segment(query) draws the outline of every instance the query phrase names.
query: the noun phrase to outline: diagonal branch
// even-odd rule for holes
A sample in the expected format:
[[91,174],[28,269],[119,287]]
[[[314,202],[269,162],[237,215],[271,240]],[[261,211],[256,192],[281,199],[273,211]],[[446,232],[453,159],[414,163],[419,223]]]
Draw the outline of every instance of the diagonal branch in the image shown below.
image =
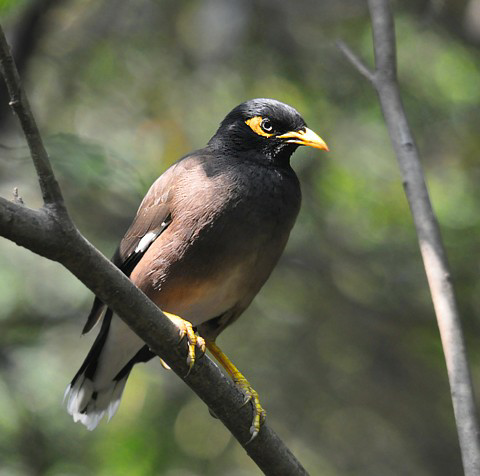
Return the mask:
[[76,230],[65,232],[58,223],[57,219],[45,210],[37,211],[0,199],[0,235],[47,258],[61,263],[105,302],[143,339],[152,350],[168,363],[172,369],[206,404],[231,432],[266,475],[307,475],[306,471],[287,447],[267,424],[263,425],[257,437],[247,445],[250,435],[249,430],[252,418],[252,408],[248,405],[244,406],[244,396],[208,357],[199,358],[187,377],[186,345],[178,345],[178,330],[148,298],[117,268],[99,252]]
[[28,141],[46,206],[38,211],[0,197],[0,235],[40,255],[62,264],[90,289],[131,327],[153,351],[166,361],[173,371],[188,384],[231,432],[262,471],[268,475],[307,475],[306,471],[288,448],[267,424],[263,425],[257,437],[247,445],[252,417],[252,407],[244,404],[244,396],[208,357],[199,358],[187,377],[186,344],[178,345],[178,330],[153,302],[148,299],[126,276],[84,238],[69,219],[59,186],[56,180],[25,94],[22,89],[9,49],[0,26],[0,63],[11,97],[11,104],[18,116]]
[[337,46],[357,70],[357,71],[372,83],[375,81],[375,74],[363,61],[344,41],[337,41],[336,44]]
[[[383,114],[403,178],[405,192],[411,209],[436,315],[445,356],[464,469],[466,476],[478,476],[480,472],[480,433],[473,389],[462,328],[449,268],[437,221],[432,208],[417,148],[404,110],[396,77],[396,54],[394,20],[388,0],[368,0],[373,29],[373,37],[376,66],[372,82],[379,97]],[[363,75],[369,77],[364,70],[362,61],[353,53],[341,48],[345,55]]]

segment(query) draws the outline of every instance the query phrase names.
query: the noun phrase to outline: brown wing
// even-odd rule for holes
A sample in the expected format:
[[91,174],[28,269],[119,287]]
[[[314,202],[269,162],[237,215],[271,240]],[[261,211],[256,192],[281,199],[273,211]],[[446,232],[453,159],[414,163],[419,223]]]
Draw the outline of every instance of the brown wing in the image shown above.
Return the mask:
[[[155,238],[159,236],[166,228],[171,220],[169,206],[175,186],[174,179],[178,172],[179,162],[165,171],[154,183],[150,188],[140,205],[135,218],[132,224],[124,236],[114,256],[113,261],[120,269],[124,270],[125,262],[133,255],[143,255]],[[130,274],[131,270],[125,274]]]
[[[174,179],[181,168],[180,162],[173,165],[158,178],[151,187],[142,201],[133,222],[124,236],[112,259],[113,263],[128,276],[129,276],[146,251],[155,240],[168,226],[171,222],[169,203],[174,189]],[[82,332],[84,334],[90,331],[101,319],[105,306],[101,300],[96,297]]]

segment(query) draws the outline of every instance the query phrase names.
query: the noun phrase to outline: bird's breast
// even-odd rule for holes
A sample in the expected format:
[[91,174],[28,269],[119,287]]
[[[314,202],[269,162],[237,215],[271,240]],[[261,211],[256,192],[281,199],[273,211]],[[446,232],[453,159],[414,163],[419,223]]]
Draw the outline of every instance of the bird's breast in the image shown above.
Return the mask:
[[246,170],[209,176],[199,175],[195,180],[189,179],[189,188],[185,190],[179,182],[172,210],[172,222],[165,232],[153,243],[140,263],[146,270],[132,273],[132,279],[163,309],[186,318],[197,324],[217,316],[241,302],[249,302],[258,291],[270,274],[284,248],[298,212],[300,201],[300,193],[297,179],[274,170],[266,174],[254,167]]

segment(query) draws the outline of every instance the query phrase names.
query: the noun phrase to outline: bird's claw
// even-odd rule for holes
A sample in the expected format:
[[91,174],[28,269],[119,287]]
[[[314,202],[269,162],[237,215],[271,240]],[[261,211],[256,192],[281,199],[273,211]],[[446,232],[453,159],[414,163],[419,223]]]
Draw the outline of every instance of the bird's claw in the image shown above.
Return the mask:
[[187,359],[188,371],[185,377],[188,376],[195,363],[196,357],[195,347],[199,347],[202,356],[206,351],[206,344],[204,339],[195,332],[192,325],[189,321],[185,320],[180,317],[170,313],[164,312],[164,314],[179,328],[179,343],[186,337],[187,338],[188,350]]
[[160,362],[163,368],[167,370],[171,370],[171,367],[161,358],[160,357]]
[[261,405],[258,393],[254,390],[250,384],[244,377],[235,379],[235,384],[243,391],[245,395],[245,399],[242,405],[243,407],[250,402],[252,403],[253,413],[253,418],[250,430],[251,437],[246,444],[248,444],[255,439],[259,432],[261,427],[265,421],[266,417],[266,412]]
[[251,436],[246,444],[249,444],[258,434],[262,425],[265,421],[266,417],[266,412],[261,406],[258,393],[255,391],[247,380],[231,361],[216,344],[212,339],[207,342],[207,348],[223,367],[233,380],[235,384],[245,395],[245,399],[242,405],[243,407],[251,401],[253,412],[253,417],[250,429]]

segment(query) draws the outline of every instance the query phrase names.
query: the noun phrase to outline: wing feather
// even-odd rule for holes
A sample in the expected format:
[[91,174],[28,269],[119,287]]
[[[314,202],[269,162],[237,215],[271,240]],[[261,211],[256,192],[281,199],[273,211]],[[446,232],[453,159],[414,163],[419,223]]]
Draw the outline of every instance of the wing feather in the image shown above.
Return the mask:
[[[128,277],[150,246],[163,232],[168,227],[172,220],[169,206],[170,202],[171,190],[174,185],[173,181],[176,175],[178,163],[172,166],[154,182],[140,205],[134,220],[122,240],[112,258],[112,262]],[[82,333],[88,333],[102,318],[106,305],[96,296]]]

